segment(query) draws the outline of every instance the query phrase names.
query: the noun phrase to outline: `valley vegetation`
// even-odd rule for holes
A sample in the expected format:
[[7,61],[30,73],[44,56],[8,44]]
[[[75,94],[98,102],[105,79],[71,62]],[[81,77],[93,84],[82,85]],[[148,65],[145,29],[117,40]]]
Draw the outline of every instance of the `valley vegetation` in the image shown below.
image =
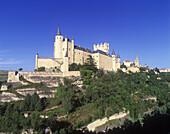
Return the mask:
[[[128,72],[130,73],[125,73],[120,70],[116,72],[106,72],[102,70],[98,70],[95,65],[93,57],[89,57],[84,65],[78,65],[74,63],[70,65],[70,71],[76,71],[80,70],[83,79],[83,84],[81,88],[76,85],[74,79],[64,78],[64,82],[60,83],[55,94],[55,98],[51,99],[42,98],[40,99],[36,93],[31,96],[28,94],[23,101],[14,102],[2,104],[0,106],[0,132],[12,132],[17,133],[24,129],[29,129],[31,128],[40,133],[46,128],[49,127],[55,134],[74,133],[83,133],[78,129],[97,119],[100,119],[104,117],[108,117],[116,113],[121,112],[125,110],[130,112],[128,119],[122,124],[117,125],[122,128],[113,129],[112,132],[129,133],[136,133],[138,129],[141,133],[147,132],[147,128],[146,124],[149,125],[149,123],[154,122],[155,118],[162,118],[161,124],[155,122],[155,127],[159,124],[160,130],[162,126],[165,128],[162,128],[165,132],[169,131],[166,125],[167,122],[170,121],[170,97],[169,95],[170,89],[168,86],[169,78],[166,74],[159,73],[159,70],[155,69],[140,68],[140,72],[136,73]],[[58,108],[50,111],[44,111],[48,108],[53,106],[58,106]],[[49,118],[40,118],[39,115],[43,115],[49,115]],[[30,113],[30,116],[27,118],[24,117],[24,113]],[[64,118],[58,119],[59,116],[65,116]]]

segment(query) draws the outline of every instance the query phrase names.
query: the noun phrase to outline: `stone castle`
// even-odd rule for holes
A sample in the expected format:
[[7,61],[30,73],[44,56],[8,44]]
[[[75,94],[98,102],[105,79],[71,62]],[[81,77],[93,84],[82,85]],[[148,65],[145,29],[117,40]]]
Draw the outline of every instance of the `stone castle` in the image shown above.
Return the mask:
[[69,65],[73,63],[80,64],[84,64],[89,56],[90,55],[92,56],[95,62],[98,69],[102,69],[108,71],[117,71],[120,67],[121,63],[120,62],[120,57],[118,53],[117,58],[114,51],[114,49],[111,56],[109,53],[109,45],[108,43],[100,44],[94,44],[94,51],[92,51],[89,49],[81,47],[80,45],[78,46],[75,45],[74,39],[73,37],[71,41],[67,36],[65,38],[61,35],[59,27],[58,28],[56,37],[55,35],[54,48],[54,54],[53,58],[47,58],[39,57],[38,52],[36,55],[36,62],[35,69],[37,69],[40,67],[44,67],[48,70],[53,69],[57,67],[58,68],[63,72],[68,72]]
[[[118,54],[116,57],[114,50],[113,50],[111,56],[109,53],[109,45],[108,43],[94,44],[94,51],[90,50],[90,49],[75,45],[74,39],[73,37],[71,41],[66,35],[65,39],[61,34],[59,27],[58,28],[57,33],[55,37],[54,46],[54,54],[53,58],[47,57],[39,57],[38,53],[36,54],[35,67],[36,70],[41,67],[45,67],[45,72],[29,71],[9,71],[8,74],[8,82],[15,82],[19,81],[19,77],[22,76],[26,79],[35,82],[32,78],[39,77],[55,77],[76,76],[80,76],[80,71],[69,71],[69,65],[73,63],[80,64],[84,64],[89,56],[90,54],[94,60],[98,69],[102,69],[105,71],[115,71],[115,72],[119,69],[121,69],[120,55]],[[127,69],[122,68],[122,71],[126,72],[130,71],[134,72],[138,72],[140,66],[138,57],[136,57],[135,62],[129,61],[130,60],[123,61],[123,64],[126,65]],[[59,71],[56,70],[61,70]]]

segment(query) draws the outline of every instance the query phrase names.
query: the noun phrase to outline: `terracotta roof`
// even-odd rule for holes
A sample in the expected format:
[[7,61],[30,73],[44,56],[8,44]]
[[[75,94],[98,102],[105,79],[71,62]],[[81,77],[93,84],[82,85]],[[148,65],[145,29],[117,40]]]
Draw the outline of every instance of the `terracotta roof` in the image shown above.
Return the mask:
[[131,62],[133,61],[127,60],[123,61],[126,62]]

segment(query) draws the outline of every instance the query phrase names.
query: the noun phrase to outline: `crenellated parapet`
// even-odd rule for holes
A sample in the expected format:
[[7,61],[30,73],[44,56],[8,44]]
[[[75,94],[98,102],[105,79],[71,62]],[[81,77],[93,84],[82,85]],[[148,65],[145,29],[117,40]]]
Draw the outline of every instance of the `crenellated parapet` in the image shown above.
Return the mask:
[[99,44],[101,45],[97,44],[98,45],[94,44],[94,51],[99,50],[100,50],[104,52],[109,53],[109,43],[106,43],[102,44],[104,43]]

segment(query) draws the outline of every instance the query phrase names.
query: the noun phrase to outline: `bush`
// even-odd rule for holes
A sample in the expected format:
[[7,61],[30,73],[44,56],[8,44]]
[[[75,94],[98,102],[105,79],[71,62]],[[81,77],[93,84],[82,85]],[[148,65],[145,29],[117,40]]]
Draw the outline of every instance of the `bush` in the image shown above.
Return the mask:
[[45,67],[40,67],[36,70],[34,71],[45,71]]

